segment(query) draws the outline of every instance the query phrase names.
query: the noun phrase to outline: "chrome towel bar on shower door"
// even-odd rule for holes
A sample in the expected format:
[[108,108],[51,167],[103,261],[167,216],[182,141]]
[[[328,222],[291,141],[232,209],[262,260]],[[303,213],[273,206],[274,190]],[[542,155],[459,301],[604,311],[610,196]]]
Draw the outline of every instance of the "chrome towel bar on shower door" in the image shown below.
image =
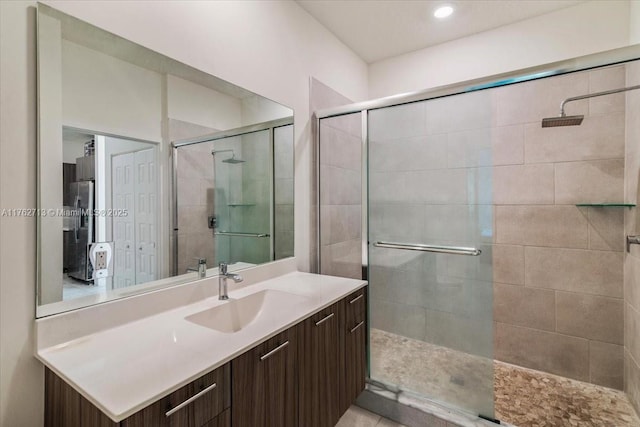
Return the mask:
[[270,234],[264,233],[257,233],[235,232],[221,231],[217,231],[213,233],[215,234],[213,235],[227,236],[248,237],[252,237],[261,238],[270,237]]
[[476,256],[481,255],[481,250],[476,248],[468,247],[443,246],[437,245],[416,244],[410,243],[406,243],[386,242],[380,241],[373,244],[376,247],[409,250],[440,253],[459,255]]

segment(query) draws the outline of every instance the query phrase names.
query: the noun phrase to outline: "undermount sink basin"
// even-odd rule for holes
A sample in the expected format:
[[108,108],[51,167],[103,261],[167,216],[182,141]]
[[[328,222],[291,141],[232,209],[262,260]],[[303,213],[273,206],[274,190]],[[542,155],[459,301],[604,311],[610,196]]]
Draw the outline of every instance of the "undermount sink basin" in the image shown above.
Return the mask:
[[289,307],[303,302],[308,299],[306,297],[276,290],[264,290],[239,299],[231,298],[222,304],[188,316],[185,319],[193,323],[224,333],[231,333],[238,332],[259,319],[268,317],[277,316]]

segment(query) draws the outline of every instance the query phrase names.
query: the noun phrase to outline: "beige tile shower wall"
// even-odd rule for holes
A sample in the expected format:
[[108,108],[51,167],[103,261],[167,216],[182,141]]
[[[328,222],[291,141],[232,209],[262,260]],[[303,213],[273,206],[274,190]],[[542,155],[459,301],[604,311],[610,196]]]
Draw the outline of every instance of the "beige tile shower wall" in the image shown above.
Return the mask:
[[[624,388],[636,410],[640,414],[640,246],[632,246],[631,253],[625,253],[624,266],[625,334],[624,369]],[[625,201],[629,203],[638,204],[640,199],[640,90],[626,92],[626,144],[625,167]],[[631,235],[640,235],[640,211],[637,207],[625,211],[625,233]],[[626,82],[627,86],[640,84],[640,63],[637,61],[627,66]]]
[[[321,120],[319,149],[320,165],[320,247],[321,263],[318,271],[323,274],[354,278],[362,278],[361,209],[361,161],[361,133],[361,113]],[[310,87],[310,111],[333,107],[351,103],[351,101],[317,80],[311,78]]]
[[513,164],[504,163],[506,144],[494,144],[494,159],[501,159],[493,174],[494,203],[496,207],[495,242],[493,255],[495,340],[495,357],[500,360],[618,389],[623,389],[624,363],[623,232],[625,209],[619,208],[575,207],[580,203],[621,203],[624,197],[625,151],[625,96],[617,95],[569,103],[566,107],[567,115],[584,114],[585,118],[581,126],[542,129],[540,119],[557,115],[559,102],[568,97],[625,86],[625,65],[509,86],[496,90],[496,120],[498,127],[509,126],[514,135],[523,134],[522,139],[514,137],[514,145],[523,147],[523,157],[513,156]]
[[321,256],[320,273],[353,278],[361,278],[362,264],[361,221],[362,212],[361,197],[362,188],[361,181],[361,123],[360,114],[352,114],[347,116],[323,119],[320,125],[321,144],[320,149],[320,194]]

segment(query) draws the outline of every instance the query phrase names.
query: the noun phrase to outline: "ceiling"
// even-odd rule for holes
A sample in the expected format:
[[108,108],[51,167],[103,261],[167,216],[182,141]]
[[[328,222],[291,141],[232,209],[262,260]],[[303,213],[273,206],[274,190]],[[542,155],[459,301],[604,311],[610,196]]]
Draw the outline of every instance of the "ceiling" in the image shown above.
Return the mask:
[[[297,0],[299,4],[365,61],[369,63],[413,51],[544,14],[584,2],[571,0],[475,0],[467,1],[395,0]],[[433,11],[444,4],[453,6],[455,10],[452,16],[441,20],[434,18]]]

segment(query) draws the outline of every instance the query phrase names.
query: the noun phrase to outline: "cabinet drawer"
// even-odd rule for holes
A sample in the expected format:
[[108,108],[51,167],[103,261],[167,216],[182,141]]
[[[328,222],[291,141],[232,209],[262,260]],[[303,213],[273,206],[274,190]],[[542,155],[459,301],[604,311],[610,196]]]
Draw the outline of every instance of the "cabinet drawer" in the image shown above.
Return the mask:
[[160,427],[164,426],[179,427],[203,427],[230,406],[230,365],[226,364],[179,389],[146,408],[126,419],[122,423],[122,427]]

